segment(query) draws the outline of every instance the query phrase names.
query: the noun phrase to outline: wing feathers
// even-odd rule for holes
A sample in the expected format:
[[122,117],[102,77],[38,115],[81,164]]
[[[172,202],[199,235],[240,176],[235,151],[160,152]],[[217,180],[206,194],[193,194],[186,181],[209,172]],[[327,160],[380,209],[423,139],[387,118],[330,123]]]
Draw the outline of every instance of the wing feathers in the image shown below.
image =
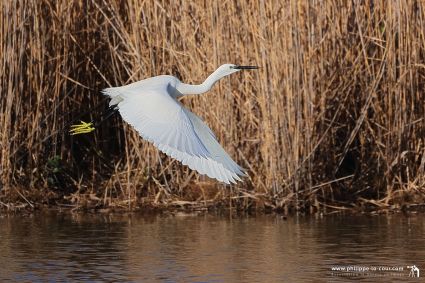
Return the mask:
[[203,174],[228,184],[231,182],[236,184],[235,179],[240,181],[240,178],[233,172],[225,168],[220,164],[213,160],[195,156],[191,156],[186,153],[181,152],[166,145],[161,144],[157,146],[159,150],[172,157],[182,162],[182,164],[186,165],[190,168],[197,171],[201,174]]
[[123,95],[119,94],[124,89],[118,90],[111,88],[103,91],[106,95],[110,95],[113,100],[118,102],[118,108],[121,115],[124,120],[135,128],[142,137],[152,143],[160,150],[166,154],[178,160],[192,169],[216,179],[227,184],[236,183],[236,180],[241,180],[238,175],[244,176],[243,169],[233,161],[220,145],[211,129],[197,116],[185,108],[168,94],[156,91],[142,94],[136,94],[132,92]]
[[209,150],[212,155],[216,161],[220,163],[227,169],[235,172],[240,175],[244,175],[243,169],[238,165],[234,162],[217,141],[214,134],[208,126],[197,116],[188,110],[184,108],[183,109],[190,119],[198,136],[202,142]]

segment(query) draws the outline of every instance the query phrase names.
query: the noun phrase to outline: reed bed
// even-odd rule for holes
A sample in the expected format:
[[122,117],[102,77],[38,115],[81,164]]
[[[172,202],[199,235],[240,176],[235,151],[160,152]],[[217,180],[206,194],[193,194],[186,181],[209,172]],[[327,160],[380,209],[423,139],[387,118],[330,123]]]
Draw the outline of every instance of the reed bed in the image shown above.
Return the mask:
[[[256,209],[320,211],[333,208],[352,209],[397,208],[424,203],[425,168],[425,70],[424,1],[211,1],[19,0],[0,3],[0,189],[0,208],[43,204],[79,207],[183,207],[197,209],[228,207],[245,210]],[[262,68],[256,72],[242,72],[220,81],[209,94],[182,99],[183,104],[202,117],[217,135],[220,142],[235,160],[247,170],[249,176],[241,183],[230,187],[201,176],[160,153],[118,117],[114,117],[92,134],[72,137],[67,132],[70,122],[96,119],[107,105],[99,91],[105,87],[123,85],[158,74],[172,74],[189,83],[199,83],[221,63],[256,64]]]

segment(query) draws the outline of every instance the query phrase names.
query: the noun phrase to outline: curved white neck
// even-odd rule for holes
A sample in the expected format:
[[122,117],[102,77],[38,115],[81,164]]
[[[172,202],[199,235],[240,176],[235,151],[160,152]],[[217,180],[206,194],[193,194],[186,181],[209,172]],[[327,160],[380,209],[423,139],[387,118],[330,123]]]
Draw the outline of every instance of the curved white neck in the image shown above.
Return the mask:
[[202,84],[196,85],[187,84],[183,83],[179,83],[176,87],[179,92],[184,95],[202,94],[208,91],[212,88],[215,83],[223,77],[227,75],[228,74],[224,74],[218,70],[217,70],[211,74]]

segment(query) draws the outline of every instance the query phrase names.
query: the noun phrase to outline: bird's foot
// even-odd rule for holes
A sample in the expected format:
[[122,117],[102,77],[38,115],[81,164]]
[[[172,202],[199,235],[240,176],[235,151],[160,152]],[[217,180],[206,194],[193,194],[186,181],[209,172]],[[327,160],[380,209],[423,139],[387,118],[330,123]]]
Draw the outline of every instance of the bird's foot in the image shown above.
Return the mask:
[[95,130],[95,129],[92,122],[89,122],[87,123],[83,121],[82,120],[80,124],[76,124],[71,126],[71,130],[69,131],[70,135],[74,135],[81,134],[89,133]]

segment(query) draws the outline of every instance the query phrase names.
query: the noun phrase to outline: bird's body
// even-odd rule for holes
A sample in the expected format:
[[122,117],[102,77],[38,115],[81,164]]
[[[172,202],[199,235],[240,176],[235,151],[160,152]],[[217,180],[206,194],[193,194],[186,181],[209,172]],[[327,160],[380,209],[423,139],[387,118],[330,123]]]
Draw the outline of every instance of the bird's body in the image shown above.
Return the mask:
[[141,136],[155,145],[158,149],[200,173],[228,184],[234,183],[244,175],[243,169],[233,161],[220,145],[211,129],[197,116],[184,107],[177,99],[180,96],[192,94],[200,94],[209,90],[220,78],[243,69],[253,69],[257,67],[249,66],[238,66],[230,64],[226,64],[221,66],[200,85],[193,85],[185,84],[173,76],[163,75],[150,78],[123,86],[104,89],[103,93],[111,98],[110,105],[118,110],[125,121],[134,127]]

